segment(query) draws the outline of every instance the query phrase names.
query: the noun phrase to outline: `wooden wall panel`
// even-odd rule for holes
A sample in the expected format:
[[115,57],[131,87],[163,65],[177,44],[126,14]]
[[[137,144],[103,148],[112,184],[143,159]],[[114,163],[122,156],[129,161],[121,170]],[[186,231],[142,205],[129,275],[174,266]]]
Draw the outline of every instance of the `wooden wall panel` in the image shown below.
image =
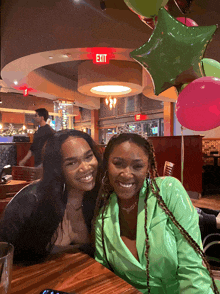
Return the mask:
[[[202,191],[202,168],[203,164],[202,155],[202,136],[191,136],[184,136],[184,163],[183,184],[186,190],[201,193]],[[149,137],[153,144],[155,149],[155,153],[158,166],[159,175],[163,175],[163,169],[165,161],[170,161],[175,164],[174,169],[173,176],[177,178],[181,181],[181,136],[165,136],[163,137]]]
[[25,124],[25,114],[23,113],[6,112],[2,112],[2,123],[6,123],[19,124]]

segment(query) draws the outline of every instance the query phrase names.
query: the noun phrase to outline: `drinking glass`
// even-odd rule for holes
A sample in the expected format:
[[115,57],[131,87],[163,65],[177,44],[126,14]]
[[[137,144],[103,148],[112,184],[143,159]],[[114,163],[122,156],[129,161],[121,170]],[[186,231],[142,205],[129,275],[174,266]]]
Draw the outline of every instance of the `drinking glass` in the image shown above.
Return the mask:
[[12,271],[13,261],[14,247],[12,244],[5,242],[0,242],[0,294],[8,294],[10,293],[11,283]]

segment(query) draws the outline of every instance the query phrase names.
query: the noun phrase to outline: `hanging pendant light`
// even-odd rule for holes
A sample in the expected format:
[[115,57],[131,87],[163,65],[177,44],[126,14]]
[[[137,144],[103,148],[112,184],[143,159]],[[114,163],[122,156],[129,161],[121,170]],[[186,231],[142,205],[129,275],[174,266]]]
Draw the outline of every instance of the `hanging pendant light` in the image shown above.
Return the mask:
[[112,110],[112,108],[115,108],[117,101],[117,99],[115,98],[110,97],[112,96],[107,96],[105,99],[105,103],[108,107],[109,105],[110,110]]

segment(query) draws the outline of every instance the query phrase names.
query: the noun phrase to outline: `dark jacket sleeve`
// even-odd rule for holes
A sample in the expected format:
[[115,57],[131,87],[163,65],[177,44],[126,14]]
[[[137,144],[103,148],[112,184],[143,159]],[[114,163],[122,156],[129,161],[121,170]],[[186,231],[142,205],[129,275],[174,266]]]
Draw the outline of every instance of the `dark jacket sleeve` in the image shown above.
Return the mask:
[[200,208],[196,208],[197,211],[199,215],[199,223],[202,239],[203,240],[208,234],[215,233],[218,231],[216,225],[216,217],[215,215],[210,213],[211,214],[206,213],[201,209]]
[[22,249],[21,247],[25,248],[25,242],[21,242],[24,240],[25,228],[31,222],[33,211],[37,203],[36,188],[37,184],[36,182],[25,187],[16,194],[8,204],[5,209],[0,222],[0,241],[8,242],[14,245],[15,249],[14,256],[15,260],[19,253]]

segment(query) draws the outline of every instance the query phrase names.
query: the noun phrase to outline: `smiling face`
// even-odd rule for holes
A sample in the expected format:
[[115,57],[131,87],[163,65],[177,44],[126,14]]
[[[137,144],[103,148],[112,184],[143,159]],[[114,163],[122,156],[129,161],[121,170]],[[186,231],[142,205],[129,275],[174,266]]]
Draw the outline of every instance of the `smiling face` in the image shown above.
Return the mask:
[[109,181],[113,187],[116,194],[122,200],[127,200],[132,198],[137,197],[140,190],[146,177],[148,170],[148,157],[142,148],[136,144],[128,141],[126,141],[115,147],[109,157],[108,166]]
[[98,162],[92,150],[87,142],[83,138],[73,137],[69,137],[62,145],[61,149],[62,159],[63,157],[62,169],[67,189],[68,190],[75,189],[73,190],[85,192],[92,190],[95,185],[96,174],[97,175]]

